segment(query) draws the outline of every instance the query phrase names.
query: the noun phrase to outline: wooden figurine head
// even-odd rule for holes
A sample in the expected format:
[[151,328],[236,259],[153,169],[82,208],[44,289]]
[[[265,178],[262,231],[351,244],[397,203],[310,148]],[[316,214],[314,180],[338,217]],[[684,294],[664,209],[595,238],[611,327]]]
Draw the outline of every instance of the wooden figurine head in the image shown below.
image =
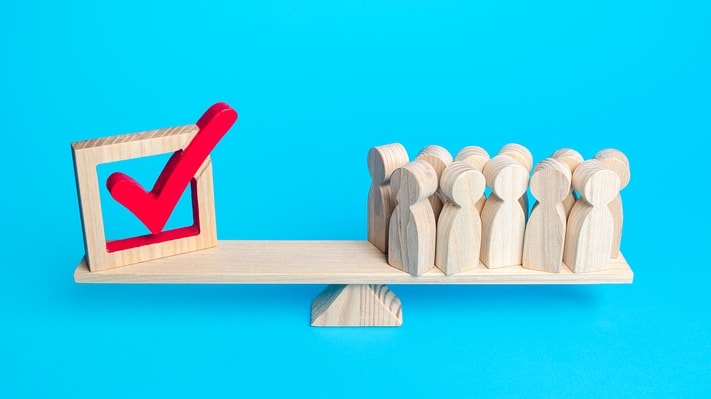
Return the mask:
[[477,170],[482,172],[486,164],[490,159],[490,157],[486,150],[480,147],[476,146],[468,146],[461,149],[457,155],[456,154],[455,161],[466,162]]
[[510,143],[503,146],[500,150],[498,155],[507,155],[511,157],[525,168],[527,172],[531,171],[533,164],[533,157],[530,151],[525,147],[519,144],[514,143]]
[[628,184],[630,180],[630,171],[629,160],[621,151],[614,149],[605,149],[600,151],[595,155],[595,159],[600,161],[607,168],[615,172],[618,176],[620,180],[620,189],[624,189]]
[[400,143],[395,143],[371,148],[368,154],[368,167],[373,183],[380,185],[388,183],[393,172],[398,168],[408,163],[409,161],[406,149]]
[[466,162],[456,161],[449,165],[442,175],[440,182],[440,189],[446,198],[450,199],[454,203],[460,206],[472,201],[476,201],[480,198],[484,191],[486,183],[483,174]]
[[531,178],[530,183],[531,192],[536,199],[542,203],[557,203],[561,202],[569,195],[571,186],[572,176],[569,168],[567,164],[560,160],[555,158],[546,158],[537,165]]
[[585,160],[582,156],[578,151],[568,148],[563,148],[556,151],[552,154],[550,158],[554,158],[564,162],[568,167],[571,173],[575,171],[575,169]]
[[620,179],[615,172],[605,167],[603,163],[594,159],[583,162],[573,174],[573,186],[590,205],[597,206],[604,206],[608,204],[619,194],[620,186]]
[[517,199],[525,193],[528,185],[529,177],[528,171],[518,162],[508,155],[497,155],[488,162],[484,169],[484,174],[487,184],[496,196],[504,200]]
[[423,148],[417,156],[416,159],[425,161],[431,164],[435,170],[438,176],[441,176],[446,166],[453,162],[451,154],[444,148],[440,146],[436,145],[430,145]]
[[399,203],[404,204],[411,205],[427,198],[436,192],[438,185],[437,175],[434,168],[428,162],[421,160],[416,160],[394,171],[391,178],[391,188],[395,194]]

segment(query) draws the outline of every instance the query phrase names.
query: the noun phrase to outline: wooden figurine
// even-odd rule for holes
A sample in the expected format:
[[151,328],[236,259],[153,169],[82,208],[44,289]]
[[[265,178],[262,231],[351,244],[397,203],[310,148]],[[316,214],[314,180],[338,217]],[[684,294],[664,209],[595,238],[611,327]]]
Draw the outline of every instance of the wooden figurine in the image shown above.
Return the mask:
[[[497,155],[507,155],[511,157],[524,167],[528,174],[530,175],[533,163],[533,157],[530,151],[525,147],[519,144],[510,143],[503,146]],[[529,201],[528,196],[524,190],[524,192],[519,200],[519,201],[524,212],[526,218],[528,218],[529,212]]]
[[[433,167],[436,173],[438,183],[444,170],[453,160],[451,154],[443,147],[435,145],[431,145],[422,149],[415,159],[425,161]],[[439,216],[443,205],[443,201],[438,192],[436,192],[430,196],[429,200],[435,216],[435,221]]]
[[480,263],[481,233],[481,221],[479,213],[475,205],[484,192],[486,183],[483,174],[467,163],[456,161],[449,165],[442,175],[440,182],[440,189],[447,201],[444,206],[437,224],[437,233],[435,265],[447,275],[451,275],[477,267]]
[[[595,159],[599,160],[609,169],[615,172],[620,179],[620,190],[624,189],[629,184],[630,178],[630,171],[629,160],[621,151],[614,149],[606,149],[599,152],[595,155]],[[614,225],[614,229],[613,240],[611,250],[611,257],[616,258],[619,256],[623,221],[623,209],[621,195],[618,194],[609,205],[613,217]]]
[[415,276],[419,276],[434,267],[436,236],[436,223],[432,207],[427,198],[434,194],[438,185],[436,170],[425,160],[416,160],[396,170],[391,176],[391,187],[397,199],[397,204],[392,215],[389,228],[388,263],[395,268],[405,271]]
[[605,270],[610,260],[610,254],[614,233],[614,220],[609,208],[611,202],[619,194],[620,180],[616,173],[606,168],[603,163],[597,160],[589,160],[582,163],[573,174],[573,185],[582,197],[575,204],[569,216],[565,241],[564,262],[573,272],[580,273]]
[[368,152],[368,167],[372,180],[368,195],[368,218],[367,222],[368,230],[368,240],[383,253],[387,253],[389,221],[396,204],[396,199],[390,187],[390,179],[394,170],[408,163],[409,159],[405,148],[399,143],[385,145],[374,147]]
[[481,215],[482,223],[482,237],[481,260],[488,268],[494,268],[522,264],[523,243],[526,219],[522,208],[518,200],[525,192],[528,186],[529,174],[523,166],[512,158],[506,155],[498,155],[490,160],[486,165],[484,171],[487,184],[491,189],[492,193],[487,200]]
[[[550,156],[563,162],[569,167],[571,177],[578,165],[580,165],[584,160],[581,154],[573,149],[565,148],[556,151]],[[567,218],[571,210],[577,199],[573,188],[571,184],[570,193],[563,201],[563,205],[565,212]]]
[[[490,160],[490,156],[483,148],[476,146],[466,146],[455,156],[455,161],[462,161],[468,163],[477,170],[482,173],[486,163]],[[476,201],[475,206],[480,215],[486,201],[486,195],[483,194],[480,199]]]
[[554,158],[547,158],[539,163],[536,167],[530,181],[531,194],[538,200],[537,206],[533,208],[526,227],[524,241],[522,264],[524,268],[549,272],[558,273],[563,259],[564,242],[566,233],[566,216],[562,201],[570,194],[571,180],[571,173],[569,168],[564,162]]

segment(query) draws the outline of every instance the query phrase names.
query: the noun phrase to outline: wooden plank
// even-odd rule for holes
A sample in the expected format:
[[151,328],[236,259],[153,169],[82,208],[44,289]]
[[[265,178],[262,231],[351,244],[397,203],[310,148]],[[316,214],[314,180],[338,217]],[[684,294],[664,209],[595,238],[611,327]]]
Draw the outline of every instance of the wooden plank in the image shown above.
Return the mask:
[[81,261],[75,272],[75,281],[79,283],[177,283],[274,284],[587,284],[632,283],[633,273],[623,256],[611,260],[607,270],[587,273],[573,273],[566,267],[561,268],[560,273],[550,273],[513,266],[491,269],[480,263],[478,267],[447,277],[438,269],[434,268],[422,275],[416,277],[387,265],[387,256],[367,241],[224,241],[220,240],[217,247],[171,257],[90,273],[85,262]]

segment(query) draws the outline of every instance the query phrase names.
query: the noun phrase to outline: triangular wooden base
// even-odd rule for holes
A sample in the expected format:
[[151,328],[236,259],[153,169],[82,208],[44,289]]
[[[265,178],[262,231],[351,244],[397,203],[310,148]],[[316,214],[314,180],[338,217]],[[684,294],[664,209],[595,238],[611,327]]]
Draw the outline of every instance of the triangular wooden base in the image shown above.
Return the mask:
[[402,322],[402,309],[400,299],[385,285],[330,285],[312,302],[311,326],[400,326]]

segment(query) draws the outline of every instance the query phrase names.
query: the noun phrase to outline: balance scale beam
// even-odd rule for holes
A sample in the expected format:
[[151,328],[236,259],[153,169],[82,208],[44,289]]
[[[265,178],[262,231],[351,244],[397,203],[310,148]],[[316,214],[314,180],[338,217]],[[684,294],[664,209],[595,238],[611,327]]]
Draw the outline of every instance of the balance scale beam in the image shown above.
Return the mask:
[[448,277],[435,268],[424,274],[416,277],[387,265],[387,256],[367,241],[258,241],[220,240],[216,247],[194,252],[91,273],[84,258],[74,272],[75,282],[80,283],[223,284],[330,284],[312,303],[312,326],[399,326],[402,322],[401,303],[385,284],[627,284],[633,282],[633,272],[623,256],[611,259],[607,270],[587,273],[574,273],[562,266],[560,274],[531,270],[516,266],[490,269],[480,263],[478,267]]

